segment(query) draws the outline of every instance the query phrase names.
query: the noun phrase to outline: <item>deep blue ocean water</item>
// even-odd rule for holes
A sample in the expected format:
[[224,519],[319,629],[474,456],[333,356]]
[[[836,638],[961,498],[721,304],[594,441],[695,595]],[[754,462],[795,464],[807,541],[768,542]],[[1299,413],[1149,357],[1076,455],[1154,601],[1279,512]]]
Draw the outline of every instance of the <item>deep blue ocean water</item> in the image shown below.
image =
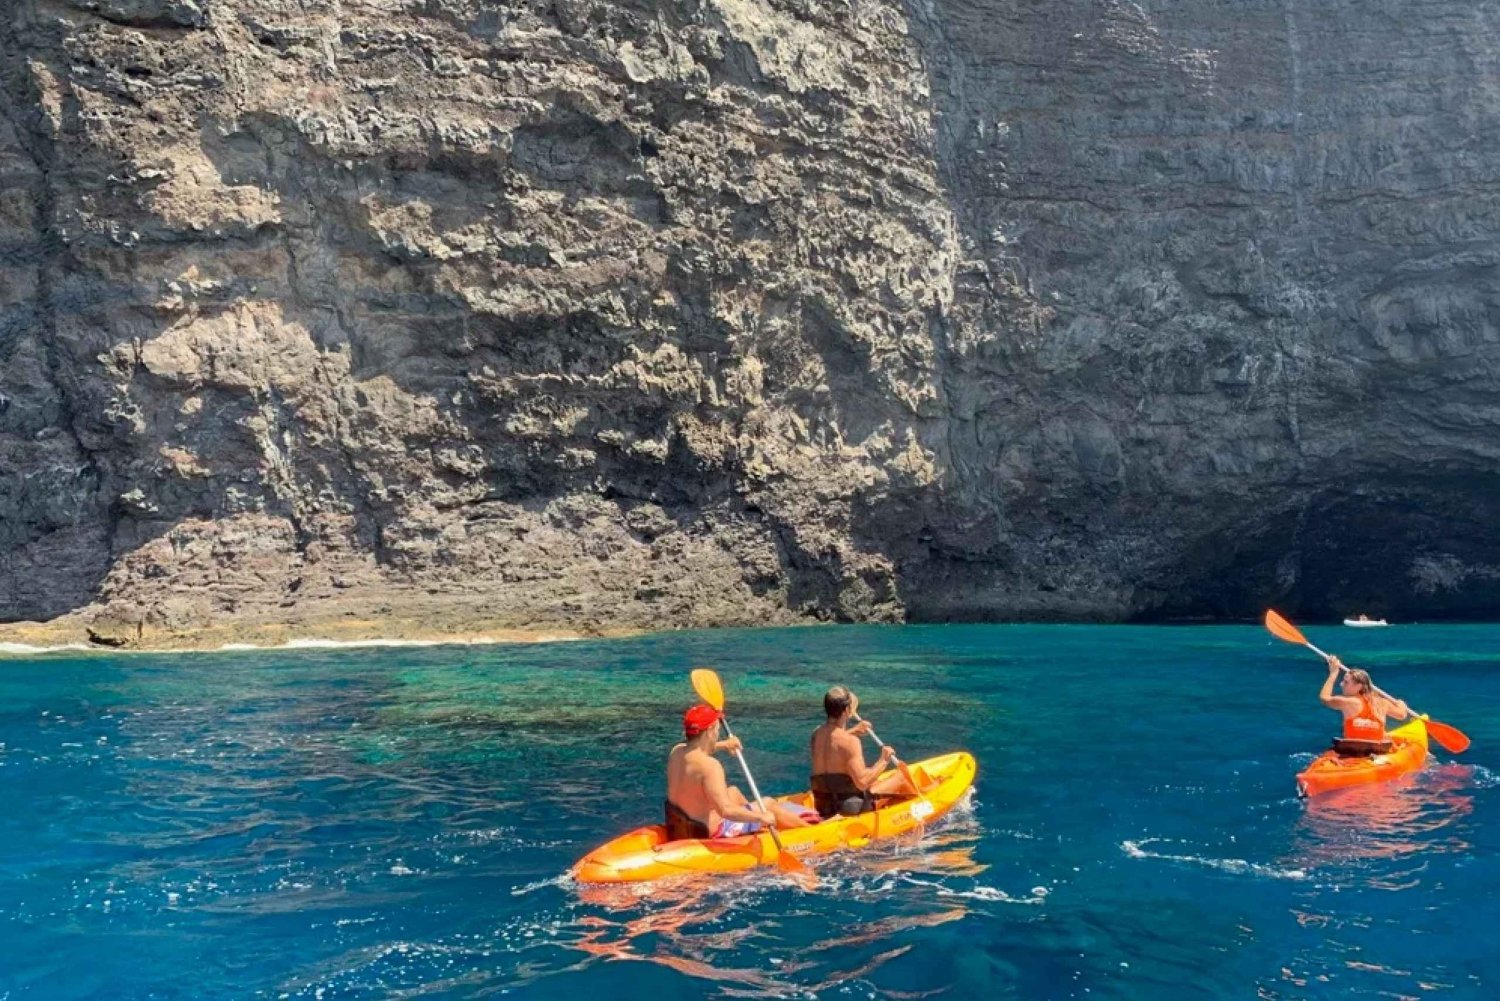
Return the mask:
[[[1374,672],[1377,683],[1474,738],[1461,759],[1442,753],[1413,781],[1301,802],[1291,777],[1335,731],[1338,716],[1317,704],[1322,662],[1256,628],[971,626],[722,631],[539,646],[0,659],[0,998],[608,998],[1496,998],[1500,982],[1500,626],[1310,628],[1313,641]],[[960,747],[977,754],[980,775],[971,802],[920,838],[815,860],[822,884],[811,894],[771,872],[620,888],[578,888],[562,876],[595,843],[659,815],[663,758],[693,697],[686,674],[702,663],[718,668],[762,788],[782,792],[806,785],[805,745],[829,683],[852,685],[876,728],[910,760]]]

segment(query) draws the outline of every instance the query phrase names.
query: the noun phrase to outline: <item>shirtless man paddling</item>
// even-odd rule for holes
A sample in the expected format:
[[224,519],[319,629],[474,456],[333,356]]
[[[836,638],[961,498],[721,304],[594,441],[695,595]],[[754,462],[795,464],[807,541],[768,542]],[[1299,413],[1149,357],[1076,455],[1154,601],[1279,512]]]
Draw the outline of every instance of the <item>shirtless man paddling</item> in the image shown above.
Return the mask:
[[684,742],[674,746],[669,755],[667,766],[667,796],[665,805],[667,840],[725,838],[759,832],[768,823],[783,829],[805,827],[808,823],[798,811],[767,797],[759,804],[751,804],[738,788],[727,784],[723,766],[713,755],[718,751],[734,752],[742,748],[738,738],[720,739],[722,714],[708,705],[696,705],[683,714]]

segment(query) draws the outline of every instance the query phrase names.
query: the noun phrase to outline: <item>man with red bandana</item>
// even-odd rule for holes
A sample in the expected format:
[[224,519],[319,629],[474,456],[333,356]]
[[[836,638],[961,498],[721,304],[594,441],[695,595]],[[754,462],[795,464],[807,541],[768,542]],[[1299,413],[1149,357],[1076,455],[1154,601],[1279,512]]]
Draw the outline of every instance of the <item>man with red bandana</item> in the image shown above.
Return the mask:
[[727,784],[723,766],[713,755],[718,751],[735,752],[742,748],[737,738],[719,740],[722,714],[710,706],[700,704],[687,710],[683,718],[685,741],[672,747],[667,764],[667,797],[664,805],[668,840],[723,838],[758,832],[768,823],[783,829],[808,826],[801,813],[769,798],[752,805],[738,788]]

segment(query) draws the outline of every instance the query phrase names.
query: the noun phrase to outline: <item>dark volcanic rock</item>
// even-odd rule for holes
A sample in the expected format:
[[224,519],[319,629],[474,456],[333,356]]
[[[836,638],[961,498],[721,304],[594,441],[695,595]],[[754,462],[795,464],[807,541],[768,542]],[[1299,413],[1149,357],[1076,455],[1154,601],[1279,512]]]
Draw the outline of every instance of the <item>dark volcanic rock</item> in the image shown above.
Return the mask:
[[281,0],[19,0],[0,38],[0,620],[78,614],[123,643],[228,622],[311,622],[347,616],[590,628],[839,619],[1244,616],[1272,601],[1306,612],[1479,615],[1500,592],[1493,428],[1500,413],[1495,52],[1484,9],[1470,4],[925,0],[921,3],[734,0],[664,4],[343,3],[336,14]]
[[[972,601],[976,616],[1026,609],[1147,616],[1250,615],[1272,600],[1320,614],[1367,607],[1398,615],[1479,614],[1494,604],[1500,552],[1493,473],[1500,413],[1500,271],[1497,130],[1500,93],[1474,71],[1497,60],[1488,14],[1470,5],[1442,3],[1266,3],[935,0],[914,23],[933,77],[941,169],[972,278],[959,274],[953,326],[964,334],[948,362],[954,506],[989,513],[998,530],[981,545],[971,537],[907,573],[910,610],[942,617]],[[1028,318],[1005,294],[1037,303],[1047,315]]]

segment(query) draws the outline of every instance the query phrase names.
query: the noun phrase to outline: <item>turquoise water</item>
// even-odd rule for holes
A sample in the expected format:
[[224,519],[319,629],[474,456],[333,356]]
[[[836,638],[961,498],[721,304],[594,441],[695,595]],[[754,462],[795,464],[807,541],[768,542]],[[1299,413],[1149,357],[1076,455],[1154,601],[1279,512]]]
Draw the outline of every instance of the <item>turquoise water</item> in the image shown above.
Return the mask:
[[[1377,683],[1469,733],[1475,747],[1458,761],[1444,753],[1413,781],[1301,803],[1291,777],[1334,732],[1337,716],[1316,704],[1321,662],[1252,628],[972,626],[735,631],[544,646],[0,660],[0,998],[60,998],[712,997],[955,998],[1494,997],[1500,977],[1500,673],[1494,669],[1500,626],[1311,629],[1312,640],[1375,672]],[[718,667],[763,789],[787,791],[804,783],[806,742],[828,683],[853,685],[879,731],[911,760],[957,747],[974,751],[981,766],[973,800],[922,838],[817,860],[821,890],[810,895],[773,873],[622,888],[578,888],[562,877],[576,857],[620,830],[658,817],[663,756],[692,697],[686,672],[700,663]]]

